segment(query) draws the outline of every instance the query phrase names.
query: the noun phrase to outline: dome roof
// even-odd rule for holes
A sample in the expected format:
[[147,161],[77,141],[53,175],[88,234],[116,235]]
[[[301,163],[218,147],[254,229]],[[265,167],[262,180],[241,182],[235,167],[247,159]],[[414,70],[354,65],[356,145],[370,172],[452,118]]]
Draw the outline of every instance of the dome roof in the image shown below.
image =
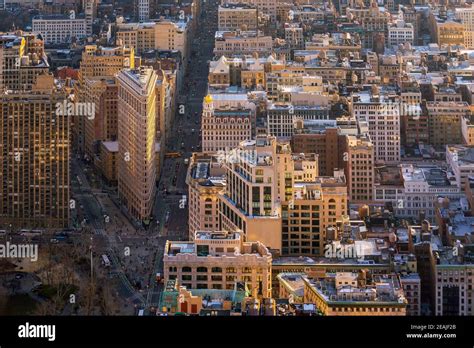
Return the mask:
[[213,99],[211,95],[209,94],[204,98],[204,102],[208,104],[209,104],[213,102]]

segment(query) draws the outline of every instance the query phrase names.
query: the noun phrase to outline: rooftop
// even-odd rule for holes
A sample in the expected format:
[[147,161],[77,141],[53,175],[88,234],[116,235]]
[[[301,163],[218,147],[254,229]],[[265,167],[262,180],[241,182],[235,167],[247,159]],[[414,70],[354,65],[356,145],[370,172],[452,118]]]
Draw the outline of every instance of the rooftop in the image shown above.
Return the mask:
[[371,303],[374,304],[389,303],[392,305],[406,305],[407,301],[404,296],[403,291],[396,275],[386,275],[380,276],[376,275],[361,279],[356,273],[343,272],[345,273],[327,273],[325,279],[320,280],[304,279],[305,283],[322,297],[326,301],[331,304],[351,304],[362,303],[367,305]]

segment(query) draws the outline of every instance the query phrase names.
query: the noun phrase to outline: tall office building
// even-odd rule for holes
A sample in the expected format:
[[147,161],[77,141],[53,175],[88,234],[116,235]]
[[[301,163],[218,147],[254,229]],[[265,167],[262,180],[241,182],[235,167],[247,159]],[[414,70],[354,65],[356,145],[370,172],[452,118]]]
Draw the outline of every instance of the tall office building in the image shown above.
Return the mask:
[[218,193],[222,192],[225,188],[225,172],[218,160],[218,156],[213,155],[206,153],[194,153],[190,160],[186,181],[188,186],[189,208],[188,214],[189,240],[193,240],[195,236],[195,232],[200,230],[215,231],[219,230]]
[[68,226],[70,213],[69,206],[69,165],[70,149],[69,132],[70,116],[63,112],[58,112],[57,103],[63,104],[66,95],[54,85],[53,77],[49,75],[40,75],[31,91],[13,91],[0,97],[0,175],[1,179],[0,192],[0,222],[22,228],[49,227],[63,228]]
[[138,70],[124,70],[117,74],[118,88],[118,140],[119,144],[118,161],[118,188],[119,196],[131,215],[137,220],[145,222],[150,218],[152,212],[153,200],[155,192],[156,172],[156,152],[155,148],[156,126],[156,90],[157,76],[152,68],[142,67]]
[[[287,192],[291,192],[291,196],[288,196],[282,204],[282,255],[287,255],[298,256],[302,255],[313,256],[322,256],[326,239],[326,231],[328,227],[336,226],[336,221],[342,217],[347,211],[347,191],[345,177],[342,170],[335,173],[336,177],[318,177],[306,182],[297,179],[297,175],[294,175],[294,182],[292,186],[285,189]],[[293,156],[295,165],[297,162],[295,156]]]
[[80,152],[84,152],[91,156],[93,152],[93,147],[97,140],[116,140],[117,129],[116,112],[117,97],[116,96],[117,89],[114,76],[123,68],[129,68],[133,69],[135,66],[135,57],[134,48],[122,46],[114,47],[102,47],[95,45],[87,45],[82,54],[81,65],[79,71],[79,78],[74,87],[74,91],[76,102],[95,103],[95,109],[96,113],[95,117],[77,117],[73,119],[73,139]]
[[150,17],[150,0],[138,0],[137,7],[138,5],[138,17],[139,21],[145,21],[149,19]]
[[86,31],[87,35],[92,35],[93,31],[93,23],[96,15],[97,7],[97,0],[83,0],[83,5],[85,16],[86,27]]
[[[219,199],[219,219],[223,230],[241,230],[248,241],[260,241],[271,249],[281,249],[281,224],[280,201],[285,196],[285,187],[280,187],[278,175],[285,175],[284,165],[279,158],[281,153],[287,153],[289,149],[277,146],[276,137],[264,136],[257,136],[255,140],[246,141],[241,143],[234,153],[223,160],[226,171],[226,191],[218,195]],[[282,170],[278,170],[278,166],[283,166]]]
[[397,96],[380,94],[375,86],[371,92],[360,92],[352,96],[352,114],[358,121],[360,126],[363,124],[366,131],[361,131],[361,133],[365,133],[369,135],[375,150],[374,154],[376,162],[388,163],[392,163],[400,161],[401,142],[400,137],[400,101]]
[[343,161],[347,162],[346,166],[348,190],[351,202],[370,202],[373,198],[374,176],[374,146],[367,137],[349,135],[351,136],[347,136],[347,150],[343,155]]
[[36,76],[49,72],[49,66],[47,57],[44,51],[44,43],[33,34],[17,35],[4,34],[6,35],[0,35],[0,89],[13,90],[30,90],[36,81]]
[[431,145],[442,146],[450,144],[460,144],[463,142],[462,131],[462,119],[470,114],[469,105],[465,102],[427,102],[426,106],[428,113],[429,139]]
[[91,159],[98,154],[101,141],[116,141],[118,129],[117,114],[118,90],[115,78],[111,77],[107,78],[99,77],[84,80],[84,99],[91,103],[87,109],[93,115],[88,115],[84,120],[84,134],[85,152]]

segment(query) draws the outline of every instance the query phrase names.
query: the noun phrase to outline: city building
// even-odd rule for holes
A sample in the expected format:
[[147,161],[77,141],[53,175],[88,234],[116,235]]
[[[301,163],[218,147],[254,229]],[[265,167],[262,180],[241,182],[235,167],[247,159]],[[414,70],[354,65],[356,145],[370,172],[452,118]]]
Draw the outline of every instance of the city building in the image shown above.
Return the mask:
[[250,290],[252,297],[271,297],[271,267],[272,257],[268,249],[260,242],[246,242],[240,232],[218,232],[196,231],[194,240],[185,242],[171,241],[166,242],[163,260],[165,281],[172,280],[177,280],[178,284],[182,285],[189,289],[226,289],[231,290],[235,288],[237,282],[245,282]]
[[273,40],[271,36],[264,35],[259,31],[239,31],[216,31],[215,36],[214,55],[219,57],[223,55],[229,56],[234,55],[251,54],[255,52],[261,55],[268,55],[272,52],[273,46]]
[[[267,16],[269,21],[276,21],[277,7],[277,3],[271,0],[239,0],[238,3],[243,4],[250,5],[256,7],[260,15]],[[233,0],[223,0],[222,5],[234,4],[237,1]]]
[[118,193],[122,202],[127,208],[132,217],[143,222],[149,222],[151,215],[156,187],[156,151],[155,147],[156,141],[156,89],[157,76],[153,69],[142,67],[138,70],[126,69],[117,74],[118,90],[118,140],[119,144],[118,161]]
[[370,140],[366,137],[349,135],[347,138],[347,153],[343,154],[343,161],[347,159],[346,172],[349,198],[352,203],[359,202],[370,202],[373,198],[373,189],[375,181],[374,166],[374,147]]
[[87,111],[91,111],[91,115],[77,115],[84,118],[84,135],[85,153],[90,159],[94,160],[96,155],[99,151],[99,146],[101,141],[116,141],[118,130],[117,113],[118,115],[117,107],[118,99],[117,94],[118,90],[116,82],[113,77],[92,77],[83,80],[81,95],[86,102],[90,103]]
[[1,95],[0,100],[0,140],[0,173],[3,183],[0,187],[0,219],[3,224],[10,224],[18,228],[35,228],[39,227],[54,228],[64,228],[70,225],[70,140],[69,136],[70,116],[67,112],[59,112],[57,105],[62,105],[66,98],[64,91],[54,84],[53,75],[38,75],[35,84],[30,91],[16,91]]
[[32,30],[33,32],[41,35],[46,45],[47,44],[53,44],[70,43],[75,39],[79,40],[85,38],[92,33],[88,33],[88,24],[86,18],[82,15],[76,16],[73,10],[69,15],[43,15],[33,18],[32,23]]
[[285,41],[290,45],[288,46],[292,49],[296,49],[296,50],[305,48],[304,47],[304,43],[303,28],[302,28],[297,25],[292,25],[285,28]]
[[282,273],[278,273],[277,277],[279,284],[279,294],[278,298],[283,299],[290,298],[292,303],[303,303],[304,295],[304,283],[303,278],[305,277],[305,273],[297,273],[286,272]]
[[373,88],[371,92],[358,93],[352,95],[352,116],[356,118],[359,123],[364,122],[368,125],[368,132],[370,139],[374,146],[374,156],[376,162],[393,163],[400,161],[400,148],[401,144],[400,135],[400,102],[396,96],[388,95],[379,92],[377,88]]
[[426,106],[428,114],[429,130],[429,140],[431,145],[438,146],[444,146],[450,144],[463,144],[462,129],[461,125],[463,118],[469,115],[469,108],[467,102],[427,102]]
[[150,50],[162,50],[171,51],[176,50],[181,52],[182,60],[185,64],[188,58],[189,46],[188,38],[189,34],[189,21],[186,19],[175,21],[164,19],[160,20],[136,23],[117,23],[118,30],[116,36],[117,45],[125,45],[129,47],[133,47],[138,53],[144,53]]
[[292,192],[291,196],[286,195],[281,207],[282,213],[282,255],[297,256],[322,256],[324,253],[324,247],[326,243],[326,231],[328,227],[335,226],[337,220],[347,213],[348,206],[346,181],[343,172],[334,172],[334,177],[318,177],[305,180],[299,179],[294,175],[294,182],[290,186],[288,178],[285,178],[285,194]]
[[411,217],[419,220],[421,216],[433,222],[435,217],[435,205],[439,197],[444,197],[455,200],[461,198],[463,194],[453,174],[445,171],[442,167],[432,164],[421,163],[417,164],[413,164],[403,163],[404,164],[376,168],[375,173],[374,200],[384,205],[390,204],[393,208],[395,215],[402,217]]
[[474,296],[472,286],[474,279],[474,265],[472,256],[468,257],[463,245],[459,244],[453,249],[444,250],[439,257],[439,261],[436,265],[434,276],[436,280],[435,286],[436,296],[436,304],[434,310],[434,314],[438,316],[469,316],[474,314]]
[[117,159],[118,149],[118,141],[104,141],[100,143],[99,157],[96,161],[96,165],[100,170],[103,176],[109,185],[116,185],[118,180],[117,175],[117,167],[118,163]]
[[431,36],[434,42],[440,46],[445,45],[463,45],[465,41],[464,37],[465,29],[464,24],[459,20],[453,17],[448,17],[444,16],[441,18],[438,14],[434,12],[430,12],[428,20],[428,23]]
[[400,44],[408,43],[413,44],[414,40],[414,29],[412,23],[407,23],[403,20],[398,20],[394,23],[389,25],[388,28],[388,46],[396,46]]
[[463,6],[455,8],[455,16],[463,25],[465,30],[464,33],[464,46],[467,48],[474,48],[474,8],[471,3],[471,6]]
[[228,150],[236,148],[242,141],[251,140],[255,133],[254,129],[255,121],[254,117],[255,111],[249,108],[241,108],[230,107],[214,109],[212,95],[209,94],[204,98],[202,118],[202,150],[205,152],[214,152]]
[[344,153],[347,152],[346,147],[347,140],[345,135],[341,134],[341,130],[336,127],[324,127],[324,129],[315,131],[308,129],[308,132],[300,131],[294,133],[292,139],[292,148],[295,153],[314,153],[318,154],[318,160],[319,174],[322,176],[331,176],[334,174],[334,170],[344,168]]
[[[281,250],[281,202],[285,195],[285,187],[291,188],[292,180],[291,166],[285,165],[280,156],[291,157],[291,151],[288,145],[278,146],[276,138],[268,136],[257,136],[256,139],[243,142],[229,156],[225,156],[223,165],[226,171],[226,191],[218,194],[219,202],[219,222],[222,230],[241,230],[247,241],[260,241],[270,249]],[[282,181],[279,176],[284,178],[288,176],[288,182],[284,187],[280,185]]]
[[405,297],[401,286],[400,281],[396,275],[373,275],[364,271],[360,271],[359,274],[346,272],[335,273],[327,273],[323,279],[312,279],[304,278],[304,302],[315,303],[320,311],[325,315],[330,316],[336,315],[349,316],[406,316],[407,301]]
[[98,150],[98,141],[116,141],[118,130],[117,112],[118,88],[115,79],[115,75],[123,69],[133,69],[135,66],[135,57],[134,48],[122,46],[112,47],[103,47],[95,45],[86,45],[83,52],[77,81],[74,85],[75,102],[80,103],[89,103],[86,105],[94,105],[94,115],[89,115],[89,117],[73,117],[73,140],[80,152],[84,152],[92,161]]
[[474,147],[470,147],[461,145],[447,145],[446,148],[446,160],[449,168],[453,173],[455,177],[457,185],[459,185],[464,192],[465,188],[470,176],[474,176]]
[[297,121],[302,122],[310,120],[329,120],[329,111],[327,107],[317,106],[296,105],[279,103],[273,103],[267,106],[267,132],[271,135],[280,138],[290,138],[293,136],[294,130],[297,126]]
[[145,21],[149,19],[150,15],[150,0],[138,0],[138,17],[139,21]]
[[225,179],[225,172],[221,166],[219,155],[214,155],[203,153],[194,153],[190,159],[186,180],[189,195],[188,214],[189,240],[194,240],[194,232],[203,230],[210,231],[215,231],[219,230],[218,210],[218,194],[224,191],[226,182]]
[[44,50],[44,42],[35,35],[23,33],[18,34],[6,34],[0,35],[0,48],[1,52],[0,63],[0,89],[13,90],[31,90],[36,82],[36,77],[49,72],[49,66],[48,59]]
[[382,46],[386,40],[386,36],[389,19],[389,15],[387,11],[383,11],[378,5],[377,2],[372,0],[373,1],[368,1],[369,6],[363,2],[358,2],[346,8],[346,14],[351,16],[360,23],[361,31],[361,42],[363,48],[372,49],[376,49],[377,47],[376,43],[381,41]]
[[227,4],[225,5],[220,5],[218,9],[218,30],[223,31],[248,30],[253,31],[257,30],[258,17],[257,14],[257,8],[253,6],[242,4]]

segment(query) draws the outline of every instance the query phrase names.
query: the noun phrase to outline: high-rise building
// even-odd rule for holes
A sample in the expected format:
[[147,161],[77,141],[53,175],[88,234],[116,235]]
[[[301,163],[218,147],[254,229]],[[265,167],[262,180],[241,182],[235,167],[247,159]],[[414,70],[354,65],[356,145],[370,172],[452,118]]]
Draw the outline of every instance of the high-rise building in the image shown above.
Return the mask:
[[84,124],[84,136],[85,152],[89,158],[93,159],[99,151],[100,141],[116,141],[118,131],[117,114],[118,90],[115,78],[94,77],[89,79],[84,80],[82,96],[94,107],[89,107],[92,115],[85,117]]
[[126,69],[117,74],[118,88],[118,140],[119,144],[118,161],[118,190],[120,199],[127,208],[132,217],[138,220],[146,222],[151,216],[156,185],[156,151],[155,147],[156,129],[156,89],[157,76],[153,69],[142,67],[138,70]]
[[343,161],[346,160],[348,164],[345,166],[347,173],[347,177],[348,191],[351,202],[367,202],[373,200],[374,176],[374,149],[373,145],[367,137],[349,135],[347,138],[347,152],[343,154]]
[[4,223],[19,227],[32,228],[39,227],[62,228],[69,226],[70,209],[69,174],[70,144],[69,135],[70,115],[56,105],[62,105],[66,97],[64,93],[55,86],[53,76],[47,75],[39,75],[31,91],[13,91],[0,97],[0,174],[1,178],[0,193],[0,220]]
[[81,78],[113,76],[122,69],[127,68],[133,69],[135,66],[135,55],[134,48],[129,46],[105,47],[94,45],[86,45],[82,56],[79,74],[79,82],[81,82]]
[[73,140],[80,152],[85,152],[90,158],[96,151],[97,141],[104,140],[108,140],[113,141],[117,139],[117,112],[116,108],[117,100],[117,88],[115,80],[115,76],[121,69],[126,68],[134,69],[135,65],[135,54],[133,48],[124,46],[108,48],[95,45],[87,45],[84,50],[79,71],[79,78],[74,87],[75,91],[75,101],[79,103],[93,103],[96,115],[93,117],[75,117],[73,120]]
[[[282,255],[301,256],[299,255],[314,256],[322,256],[324,252],[324,246],[326,243],[326,229],[331,226],[335,226],[337,220],[347,213],[348,201],[346,182],[345,177],[342,170],[335,173],[336,177],[317,177],[305,182],[295,176],[292,188],[285,188],[286,191],[292,190],[292,195],[286,197],[282,205]],[[298,163],[297,158],[294,157],[295,163]]]
[[472,6],[466,7],[455,7],[455,16],[461,23],[464,27],[464,45],[468,48],[474,48],[474,6],[470,5]]
[[212,152],[223,151],[227,149],[234,149],[243,141],[252,139],[253,134],[255,133],[254,129],[255,121],[253,117],[254,113],[252,109],[240,107],[241,108],[230,107],[218,109],[214,109],[212,95],[207,95],[204,100],[202,119],[202,148],[204,152]]
[[138,17],[139,21],[145,21],[149,19],[150,17],[150,0],[137,0],[138,11]]
[[48,59],[45,53],[43,41],[32,34],[6,34],[0,36],[0,89],[11,90],[30,90],[36,81],[36,77],[41,74],[47,73],[49,69]]
[[474,261],[470,253],[465,249],[464,245],[458,243],[452,247],[446,248],[438,253],[433,276],[435,289],[435,308],[433,308],[433,314],[440,316],[470,316],[474,315],[474,292],[472,288],[474,280]]
[[434,42],[438,44],[439,46],[444,45],[463,45],[465,42],[464,34],[465,36],[465,27],[461,20],[454,18],[442,18],[435,11],[431,11],[428,20],[428,24],[431,36]]
[[225,172],[220,163],[217,156],[205,153],[194,153],[190,160],[186,181],[188,188],[189,195],[188,214],[189,240],[193,240],[195,232],[200,230],[213,231],[219,230],[218,199],[218,193],[224,192],[225,186]]
[[318,131],[311,131],[305,132],[302,130],[292,136],[292,150],[296,153],[314,153],[318,154],[318,158],[319,174],[322,176],[331,176],[334,174],[334,170],[344,168],[344,165],[348,163],[344,161],[344,152],[346,152],[346,135],[342,134],[340,130],[336,127],[326,127],[322,130]]
[[465,102],[427,102],[426,106],[428,114],[429,134],[429,143],[436,146],[452,144],[460,144],[463,142],[462,131],[462,119],[470,114],[469,105]]
[[[285,188],[292,189],[292,167],[282,159],[282,155],[291,156],[289,145],[283,146],[277,145],[276,138],[268,136],[257,136],[255,140],[243,142],[227,156],[223,160],[226,171],[226,188],[224,193],[219,193],[219,219],[222,230],[241,230],[247,241],[260,241],[272,249],[281,250],[281,202],[285,196]],[[288,177],[287,181],[284,179],[280,180],[279,176]],[[285,182],[285,186],[280,185]]]
[[97,8],[97,0],[83,0],[83,6],[85,15],[86,29],[86,34],[90,36],[91,35],[93,34],[93,23],[96,16]]
[[368,133],[374,146],[375,152],[374,154],[376,162],[391,163],[398,162],[400,158],[401,143],[400,138],[400,104],[399,100],[396,96],[380,94],[377,88],[373,88],[372,92],[360,92],[352,96],[352,116],[358,120],[359,124],[363,123],[367,125]]

